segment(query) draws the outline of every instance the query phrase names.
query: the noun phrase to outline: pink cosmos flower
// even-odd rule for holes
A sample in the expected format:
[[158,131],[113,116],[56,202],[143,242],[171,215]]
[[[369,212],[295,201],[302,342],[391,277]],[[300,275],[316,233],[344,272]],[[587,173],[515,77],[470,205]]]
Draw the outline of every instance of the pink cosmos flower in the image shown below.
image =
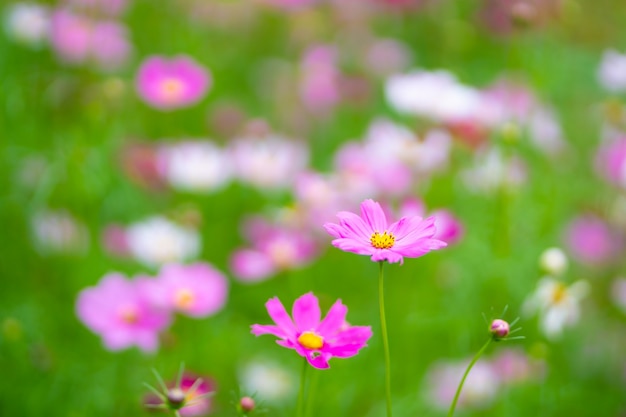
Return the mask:
[[595,159],[595,169],[600,175],[613,184],[622,188],[626,188],[626,137],[619,137],[612,140],[605,141],[598,150]]
[[104,276],[97,286],[83,289],[79,295],[76,306],[77,314],[80,320],[93,331],[101,336],[106,347],[113,351],[120,350],[135,345],[145,352],[155,351],[158,346],[158,333],[170,325],[170,315],[169,311],[156,308],[151,301],[148,289],[150,285],[149,279],[140,277],[130,281],[118,273],[111,273]]
[[602,219],[592,214],[586,214],[578,217],[571,221],[565,232],[565,237],[566,245],[574,258],[580,262],[591,265],[600,265],[608,263],[615,259],[622,249],[623,243],[619,235],[616,234],[614,229]]
[[280,271],[301,267],[309,263],[317,254],[317,244],[313,237],[306,231],[301,229],[278,224],[270,224],[265,219],[255,218],[245,222],[245,233],[252,247],[237,250],[232,254],[230,262],[231,268],[235,276],[242,281],[251,282],[261,281],[266,279]]
[[139,95],[147,104],[162,110],[169,110],[193,105],[203,98],[211,84],[211,76],[208,70],[199,64],[189,56],[182,55],[169,59],[159,56],[153,56],[146,59],[139,69],[136,82],[136,87]]
[[113,20],[102,20],[98,21],[63,9],[58,9],[52,15],[50,25],[50,41],[54,50],[63,61],[73,64],[79,64],[91,61],[104,70],[114,70],[122,66],[131,55],[132,47],[128,39],[127,28],[122,24]]
[[447,246],[445,242],[433,238],[436,233],[435,216],[423,220],[420,216],[403,217],[389,226],[384,212],[379,203],[369,199],[361,202],[361,217],[353,213],[342,211],[336,215],[341,220],[339,224],[328,223],[323,226],[327,232],[335,238],[332,242],[333,246],[345,251],[365,255],[371,255],[371,260],[376,262],[386,260],[392,263],[403,263],[404,257],[420,257],[431,251]]
[[[439,209],[430,213],[436,218],[435,222],[436,232],[433,238],[442,240],[448,244],[454,244],[461,240],[464,235],[464,227],[460,220],[450,211],[446,209]],[[426,210],[424,202],[415,198],[407,198],[402,203],[399,211],[401,216],[425,216]]]
[[329,368],[328,360],[333,357],[347,358],[354,356],[365,346],[372,333],[370,326],[351,326],[344,320],[347,313],[347,308],[339,299],[334,303],[323,320],[321,320],[321,314],[317,297],[311,293],[307,293],[295,300],[292,311],[293,321],[278,298],[271,298],[266,304],[267,311],[276,325],[252,325],[251,330],[254,335],[273,334],[281,339],[276,342],[281,346],[295,350],[300,356],[305,357],[312,366],[319,369]]
[[165,309],[175,310],[192,317],[199,318],[214,314],[221,310],[226,303],[228,291],[228,282],[224,275],[207,263],[196,263],[191,265],[169,264],[162,267],[153,287],[153,296],[156,304]]

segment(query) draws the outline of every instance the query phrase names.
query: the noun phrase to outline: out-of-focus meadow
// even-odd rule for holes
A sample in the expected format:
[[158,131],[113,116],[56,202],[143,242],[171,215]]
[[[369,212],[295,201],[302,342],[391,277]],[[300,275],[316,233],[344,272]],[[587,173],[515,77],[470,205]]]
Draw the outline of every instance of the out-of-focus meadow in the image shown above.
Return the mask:
[[[309,369],[307,416],[385,416],[383,348],[378,313],[378,265],[368,258],[334,248],[323,224],[338,222],[337,211],[358,212],[360,202],[370,198],[382,203],[393,221],[404,215],[437,216],[438,237],[449,245],[419,258],[384,266],[395,416],[445,416],[465,365],[489,336],[485,318],[520,318],[522,340],[493,343],[467,379],[457,416],[625,416],[626,412],[626,267],[623,255],[626,231],[626,6],[619,0],[69,0],[56,2],[3,2],[0,41],[0,285],[0,416],[139,416],[162,412],[145,408],[149,392],[143,383],[158,384],[151,369],[173,382],[181,365],[215,389],[215,394],[186,415],[236,416],[240,396],[253,395],[258,407],[251,415],[294,416],[302,359],[269,336],[254,337],[250,325],[272,323],[264,303],[277,295],[289,312],[295,299],[311,291],[319,298],[323,315],[338,298],[347,306],[350,325],[372,326],[373,336],[354,358],[332,358],[329,370]],[[143,284],[160,300],[161,315],[147,317]]]

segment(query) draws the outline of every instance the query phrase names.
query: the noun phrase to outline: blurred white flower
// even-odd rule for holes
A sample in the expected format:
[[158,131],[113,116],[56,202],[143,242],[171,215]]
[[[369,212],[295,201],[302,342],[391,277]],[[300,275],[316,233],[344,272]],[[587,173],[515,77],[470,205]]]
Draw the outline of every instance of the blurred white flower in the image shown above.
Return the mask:
[[386,97],[391,106],[400,112],[415,115],[426,117],[443,122],[451,122],[468,119],[474,116],[482,101],[481,94],[478,90],[462,84],[458,82],[453,74],[444,70],[437,71],[417,71],[407,74],[400,74],[389,77],[385,85],[385,91]]
[[522,309],[525,315],[539,314],[540,329],[548,339],[556,339],[562,334],[564,327],[574,325],[580,319],[580,301],[587,295],[590,290],[590,286],[587,281],[581,280],[574,283],[568,287],[562,282],[550,277],[545,277],[539,281],[536,291],[527,298],[524,303]]
[[597,74],[598,80],[602,87],[611,92],[616,93],[626,91],[626,54],[622,54],[612,49],[604,51]]
[[620,277],[615,279],[611,288],[611,297],[617,306],[626,314],[626,278]]
[[262,189],[273,189],[289,187],[295,180],[296,176],[306,168],[309,156],[307,147],[304,143],[292,140],[276,135],[270,135],[262,137],[242,137],[232,141],[230,148],[234,172],[236,177],[240,180]]
[[5,22],[5,30],[10,37],[21,43],[33,46],[38,46],[46,40],[49,34],[50,18],[50,12],[48,8],[39,4],[31,3],[15,3],[6,9]]
[[492,192],[500,188],[513,188],[522,185],[526,180],[527,175],[526,171],[526,167],[522,160],[516,157],[505,158],[497,148],[492,148],[484,152],[477,153],[474,167],[466,170],[462,174],[463,179],[468,187],[472,190],[478,192]]
[[566,255],[562,249],[555,247],[545,249],[540,256],[539,263],[542,269],[547,273],[552,276],[559,276],[564,273],[568,266],[568,259]]
[[243,385],[244,391],[256,394],[265,401],[272,403],[279,403],[294,394],[297,381],[291,372],[271,361],[261,359],[257,359],[246,364],[239,372],[239,378]]
[[180,143],[165,145],[158,150],[158,162],[160,171],[170,185],[177,189],[190,191],[203,192],[213,191],[223,187],[232,176],[231,164],[226,152],[215,144],[207,141],[189,141]]
[[562,129],[554,113],[551,109],[544,107],[540,107],[531,113],[528,125],[530,139],[538,149],[548,155],[556,155],[562,152],[566,147],[566,143],[563,137]]
[[[425,390],[427,401],[440,410],[448,410],[453,399],[457,388],[467,367],[468,362],[438,362],[427,372]],[[458,400],[458,408],[480,408],[489,405],[496,396],[500,383],[499,377],[489,362],[481,359],[474,366],[467,377]]]
[[370,154],[374,155],[378,158],[386,158],[398,163],[402,163],[416,173],[425,174],[440,170],[446,167],[448,163],[452,140],[449,134],[443,130],[429,130],[421,140],[414,132],[407,128],[386,119],[376,119],[370,126],[366,135],[365,142]]
[[84,253],[87,249],[89,245],[89,234],[87,228],[68,212],[63,210],[45,210],[35,215],[32,220],[32,227],[34,240],[37,247],[43,252],[70,253]]
[[140,262],[151,267],[155,267],[172,262],[180,262],[197,257],[201,248],[200,234],[195,230],[184,227],[171,222],[165,218],[156,216],[134,224],[126,228],[126,239],[130,254]]

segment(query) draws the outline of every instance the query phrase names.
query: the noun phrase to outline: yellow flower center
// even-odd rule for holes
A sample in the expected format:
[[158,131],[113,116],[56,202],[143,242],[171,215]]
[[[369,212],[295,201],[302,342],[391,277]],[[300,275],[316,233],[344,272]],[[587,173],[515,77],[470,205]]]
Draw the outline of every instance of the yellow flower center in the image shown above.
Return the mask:
[[558,283],[554,289],[553,293],[551,294],[552,298],[552,302],[553,304],[557,304],[563,301],[567,296],[567,289],[565,285],[561,283]]
[[183,82],[176,78],[168,78],[161,82],[160,89],[166,100],[174,101],[178,99],[181,95],[185,87]]
[[138,322],[139,317],[137,312],[135,308],[131,307],[124,307],[119,310],[119,315],[123,322],[127,323],[128,324],[133,324]]
[[373,247],[380,249],[387,249],[392,248],[395,242],[395,238],[394,235],[385,231],[382,235],[378,232],[374,232],[371,237],[370,241]]
[[183,288],[178,290],[175,294],[174,300],[175,304],[178,308],[185,309],[191,307],[195,299],[194,295],[189,289]]
[[324,345],[324,341],[322,337],[318,335],[313,332],[306,331],[301,334],[298,338],[298,342],[303,348],[311,350],[315,350],[320,349]]

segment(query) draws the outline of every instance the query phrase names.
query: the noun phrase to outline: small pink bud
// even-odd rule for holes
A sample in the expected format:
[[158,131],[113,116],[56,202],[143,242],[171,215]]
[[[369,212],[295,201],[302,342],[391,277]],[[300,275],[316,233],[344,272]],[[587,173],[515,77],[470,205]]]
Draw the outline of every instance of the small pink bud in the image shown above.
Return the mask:
[[496,339],[504,338],[508,335],[510,331],[510,327],[509,323],[500,319],[496,319],[491,322],[490,331]]
[[255,406],[255,402],[253,398],[246,396],[241,398],[240,403],[241,410],[245,413],[248,413],[254,410]]
[[172,388],[167,391],[167,404],[171,410],[179,410],[185,405],[186,399],[185,393],[179,388]]

